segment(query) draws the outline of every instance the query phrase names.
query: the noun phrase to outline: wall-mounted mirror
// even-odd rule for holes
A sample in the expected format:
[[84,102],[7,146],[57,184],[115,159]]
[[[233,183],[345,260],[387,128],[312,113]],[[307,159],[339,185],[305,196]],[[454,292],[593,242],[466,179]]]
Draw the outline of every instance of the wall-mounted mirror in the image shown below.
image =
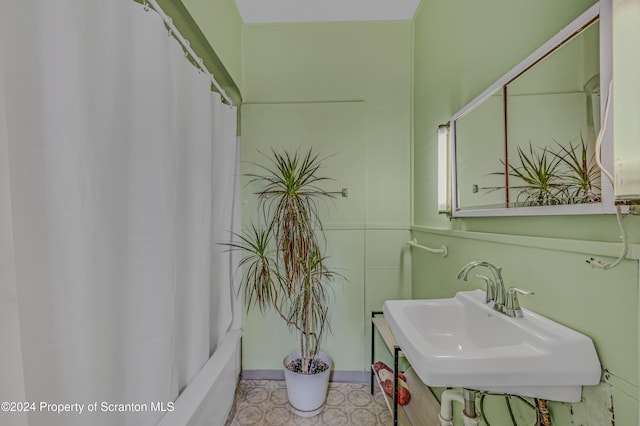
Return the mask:
[[[603,0],[587,11],[451,118],[453,189],[453,216],[482,216],[603,213],[614,212],[611,184],[603,178],[595,160],[596,142],[611,74],[610,0]],[[610,168],[612,163],[610,126],[603,136],[600,152],[603,165]]]

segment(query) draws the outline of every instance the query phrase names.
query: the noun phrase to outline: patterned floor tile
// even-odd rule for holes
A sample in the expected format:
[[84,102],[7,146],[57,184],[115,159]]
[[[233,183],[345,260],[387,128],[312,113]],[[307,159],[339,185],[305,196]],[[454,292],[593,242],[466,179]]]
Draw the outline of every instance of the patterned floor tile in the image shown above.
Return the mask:
[[369,386],[364,384],[340,383],[330,383],[326,404],[320,414],[309,418],[302,418],[293,413],[287,399],[285,381],[255,380],[241,380],[237,386],[235,404],[225,426],[262,425],[268,426],[275,425],[287,426],[324,425],[338,426],[357,425],[367,426],[388,425],[393,423],[391,415],[380,391],[376,389],[375,395],[371,396]]

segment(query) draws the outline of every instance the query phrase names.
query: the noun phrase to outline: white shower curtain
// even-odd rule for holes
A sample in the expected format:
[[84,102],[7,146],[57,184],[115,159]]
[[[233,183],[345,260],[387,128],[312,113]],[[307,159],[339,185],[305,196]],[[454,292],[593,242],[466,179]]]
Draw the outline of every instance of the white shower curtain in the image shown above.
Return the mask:
[[[37,410],[27,413],[0,412],[0,425],[152,425],[163,415],[156,404],[173,401],[210,356],[231,323],[230,255],[218,242],[228,240],[233,221],[236,150],[236,111],[210,92],[209,78],[189,64],[179,46],[167,33],[158,15],[129,0],[3,0],[0,4],[0,304],[0,400],[35,402]],[[73,404],[67,413],[54,413],[58,406],[41,404]]]

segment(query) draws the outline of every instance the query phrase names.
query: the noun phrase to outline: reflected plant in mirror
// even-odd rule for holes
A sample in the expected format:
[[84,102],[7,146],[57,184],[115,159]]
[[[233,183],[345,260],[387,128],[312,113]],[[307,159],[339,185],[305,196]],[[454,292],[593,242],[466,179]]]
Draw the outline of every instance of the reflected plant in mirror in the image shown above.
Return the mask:
[[[530,142],[527,152],[520,147],[517,148],[518,156],[517,162],[508,162],[508,175],[517,180],[510,184],[509,188],[516,191],[513,207],[524,207],[590,203],[601,202],[600,183],[600,171],[595,159],[595,155],[588,153],[587,143],[581,137],[581,142],[575,145],[571,142],[565,145],[556,142],[557,146],[551,147],[547,146],[541,147],[535,146]],[[486,188],[488,192],[506,189],[505,185],[492,188]],[[504,171],[493,173],[496,175],[505,175]],[[500,162],[504,167],[505,163],[501,158]]]
[[[510,161],[508,165],[508,175],[520,181],[511,185],[509,189],[517,191],[515,206],[534,206],[562,204],[562,186],[559,169],[560,159],[551,152],[546,146],[541,148],[533,146],[530,141],[528,153],[518,145],[517,149],[519,164],[515,165]],[[499,175],[505,172],[498,172]],[[499,161],[504,164],[504,160]]]
[[559,151],[553,154],[560,159],[565,168],[563,179],[566,183],[566,194],[565,196],[566,204],[593,203],[601,201],[601,188],[600,183],[601,173],[595,157],[595,153],[589,153],[588,146],[583,138],[579,146],[575,146],[570,143],[567,145],[559,145]]

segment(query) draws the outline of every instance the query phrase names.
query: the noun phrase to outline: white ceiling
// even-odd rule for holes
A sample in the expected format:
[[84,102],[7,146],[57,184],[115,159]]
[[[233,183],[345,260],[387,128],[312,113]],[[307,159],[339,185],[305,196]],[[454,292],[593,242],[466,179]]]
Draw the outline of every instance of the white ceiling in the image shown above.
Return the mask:
[[420,0],[235,0],[241,16],[245,23],[266,23],[335,21],[397,20],[408,20],[412,18]]

